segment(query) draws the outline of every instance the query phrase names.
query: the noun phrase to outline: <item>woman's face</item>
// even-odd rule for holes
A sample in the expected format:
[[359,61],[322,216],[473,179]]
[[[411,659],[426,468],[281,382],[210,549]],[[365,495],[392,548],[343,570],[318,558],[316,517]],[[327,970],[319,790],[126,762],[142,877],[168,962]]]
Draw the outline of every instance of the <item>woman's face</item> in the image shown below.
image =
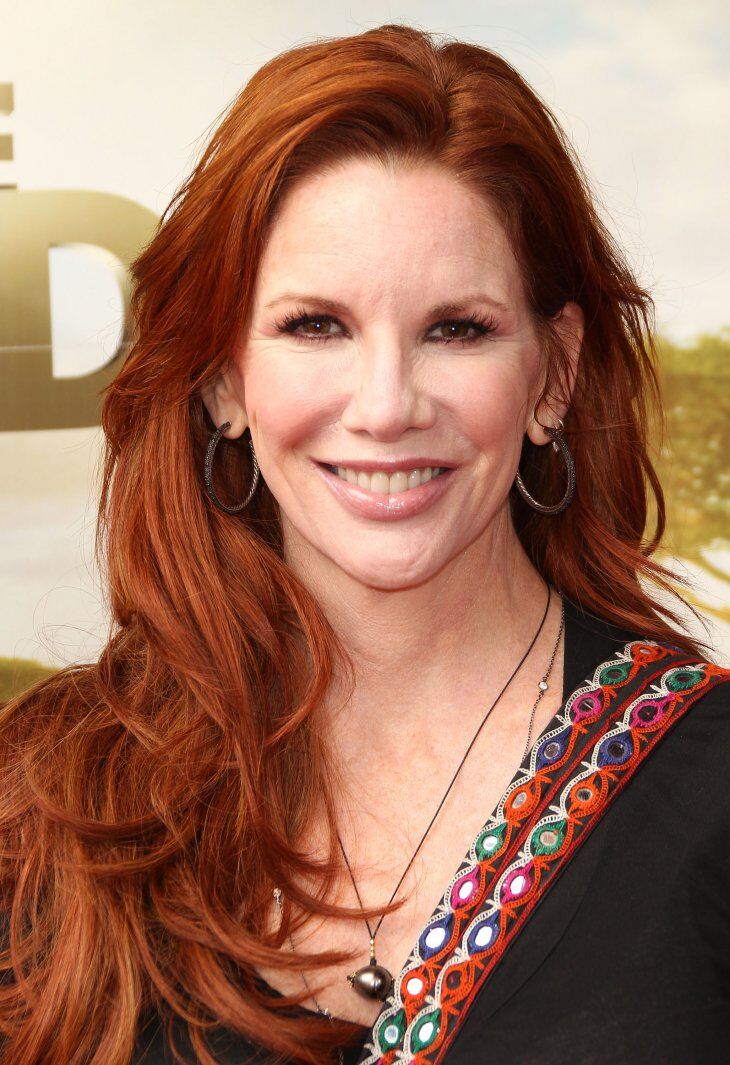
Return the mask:
[[[248,421],[262,476],[279,503],[287,558],[336,566],[364,585],[390,590],[427,582],[479,538],[487,537],[493,550],[506,549],[511,529],[508,500],[525,431],[540,445],[550,441],[531,416],[543,382],[543,368],[516,261],[504,231],[492,209],[441,169],[427,167],[391,172],[372,162],[350,161],[335,172],[308,177],[289,193],[271,230],[257,278],[250,326],[228,370],[205,397],[215,424],[230,420],[229,438],[242,434]],[[559,322],[572,326],[575,361],[580,343],[580,310],[568,303]],[[554,426],[566,408],[553,402],[552,411],[538,407],[537,420]],[[323,463],[346,468],[344,478],[324,468]],[[392,463],[405,460],[405,469],[386,476]],[[359,465],[382,471],[369,479]],[[434,478],[434,467],[449,467]],[[426,466],[432,478],[422,483]]]

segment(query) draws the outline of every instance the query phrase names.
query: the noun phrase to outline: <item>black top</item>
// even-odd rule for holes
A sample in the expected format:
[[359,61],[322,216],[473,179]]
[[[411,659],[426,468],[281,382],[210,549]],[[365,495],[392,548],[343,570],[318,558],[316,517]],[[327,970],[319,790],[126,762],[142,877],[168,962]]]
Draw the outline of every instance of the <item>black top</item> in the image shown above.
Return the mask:
[[[560,881],[541,900],[477,996],[445,1056],[446,1065],[653,1065],[725,1065],[730,1059],[730,713],[725,683],[703,695],[660,741],[561,872]],[[586,614],[566,599],[563,701],[626,641],[642,637]],[[224,1065],[266,1061],[265,1055],[240,1038],[220,1030],[220,1040],[208,1037],[214,1054]],[[173,1061],[160,1026],[143,1031],[133,1065],[159,1065]],[[176,1043],[196,1062],[182,1026],[176,1028]],[[345,1050],[345,1063],[354,1065],[362,1055],[358,1047]]]

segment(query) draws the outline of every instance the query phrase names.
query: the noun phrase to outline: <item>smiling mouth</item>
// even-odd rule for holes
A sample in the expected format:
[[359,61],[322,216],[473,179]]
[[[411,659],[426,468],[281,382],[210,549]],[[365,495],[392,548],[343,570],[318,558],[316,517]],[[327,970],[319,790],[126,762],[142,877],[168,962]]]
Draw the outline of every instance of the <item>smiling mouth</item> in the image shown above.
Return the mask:
[[344,467],[339,467],[325,463],[318,463],[323,467],[347,483],[373,493],[386,496],[406,493],[441,476],[445,473],[450,472],[450,468],[440,467],[427,467],[398,471],[390,474],[386,471],[374,471],[370,472]]

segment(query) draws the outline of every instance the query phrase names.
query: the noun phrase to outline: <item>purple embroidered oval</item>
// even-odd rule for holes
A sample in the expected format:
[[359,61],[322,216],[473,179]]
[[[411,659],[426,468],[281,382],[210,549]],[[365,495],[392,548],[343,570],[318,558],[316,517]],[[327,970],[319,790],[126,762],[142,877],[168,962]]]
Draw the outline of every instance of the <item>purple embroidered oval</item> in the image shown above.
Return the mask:
[[472,928],[467,937],[466,944],[469,955],[475,954],[486,951],[492,948],[499,938],[500,930],[500,911],[496,911],[481,921]]
[[568,728],[556,736],[546,738],[541,744],[538,750],[536,760],[536,769],[539,770],[560,760],[565,752],[566,748],[568,744],[571,730]]
[[449,913],[427,927],[419,938],[418,945],[420,956],[423,960],[427,960],[439,952],[449,943],[453,924],[453,914]]
[[602,768],[607,765],[617,765],[625,763],[632,755],[634,750],[634,741],[630,731],[625,731],[617,735],[605,737],[599,747],[596,758],[597,765]]

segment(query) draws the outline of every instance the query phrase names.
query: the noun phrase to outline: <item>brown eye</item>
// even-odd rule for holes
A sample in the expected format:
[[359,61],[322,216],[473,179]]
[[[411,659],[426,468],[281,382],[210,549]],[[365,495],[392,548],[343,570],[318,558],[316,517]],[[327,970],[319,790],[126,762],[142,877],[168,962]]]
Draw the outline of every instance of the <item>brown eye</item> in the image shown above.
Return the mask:
[[[496,324],[492,318],[482,319],[475,315],[463,319],[445,320],[436,324],[433,328],[440,331],[440,335],[433,338],[434,342],[447,344],[454,343],[466,345],[488,336],[495,330]],[[471,329],[472,335],[467,335]]]
[[297,314],[288,317],[278,324],[279,331],[301,340],[319,339],[326,340],[343,334],[333,331],[332,326],[338,322],[332,316],[322,316]]
[[331,331],[330,327],[332,323],[330,319],[319,319],[313,318],[301,323],[306,333],[310,331],[305,327],[312,326],[311,335],[328,335]]
[[445,329],[446,333],[442,335],[444,339],[451,339],[460,340],[467,339],[468,330],[474,327],[471,324],[463,322],[446,322],[439,324],[438,329]]

